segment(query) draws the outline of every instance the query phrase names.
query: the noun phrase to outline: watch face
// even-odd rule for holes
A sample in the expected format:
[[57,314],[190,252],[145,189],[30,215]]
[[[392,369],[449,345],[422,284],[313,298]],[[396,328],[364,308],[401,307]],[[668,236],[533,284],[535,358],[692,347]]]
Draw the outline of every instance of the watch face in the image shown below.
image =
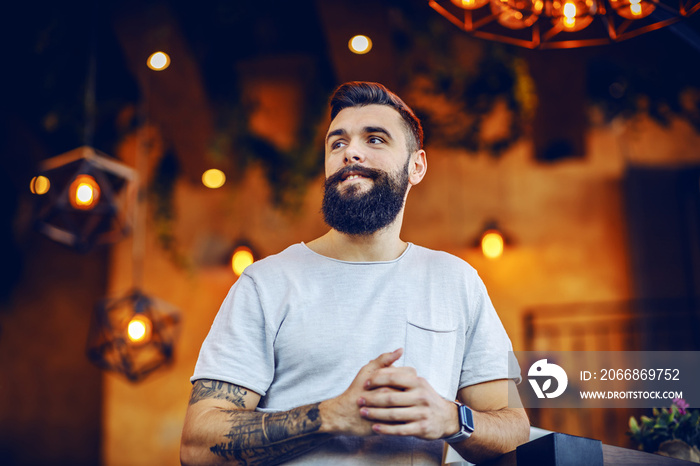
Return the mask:
[[474,430],[473,414],[471,409],[464,405],[461,405],[459,411],[460,422],[463,428],[464,429],[472,433]]

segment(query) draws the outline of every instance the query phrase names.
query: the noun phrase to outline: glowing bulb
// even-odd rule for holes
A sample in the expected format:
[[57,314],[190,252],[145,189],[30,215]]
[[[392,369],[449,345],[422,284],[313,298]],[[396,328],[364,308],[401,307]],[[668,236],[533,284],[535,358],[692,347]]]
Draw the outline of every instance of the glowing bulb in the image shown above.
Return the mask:
[[573,32],[582,30],[592,22],[597,10],[597,3],[593,0],[567,0],[563,5],[557,1],[553,3],[552,16],[554,25],[559,24],[568,32]]
[[653,1],[643,0],[610,0],[610,4],[612,7],[621,17],[634,20],[643,18],[651,14],[655,10],[656,6]]
[[489,230],[482,236],[481,245],[482,251],[485,256],[490,259],[494,259],[499,257],[502,255],[504,248],[504,241],[502,235],[496,230]]
[[147,61],[147,65],[150,69],[158,71],[166,69],[170,63],[170,59],[169,55],[162,51],[158,51],[150,55]]
[[366,36],[362,35],[356,35],[350,39],[348,46],[351,51],[356,54],[366,54],[371,50],[372,46],[372,42],[370,38]]
[[202,176],[202,182],[207,188],[215,189],[223,186],[226,180],[225,174],[221,170],[215,169],[209,169],[204,172]]
[[564,16],[569,19],[574,19],[576,15],[576,6],[572,3],[567,3],[564,5],[563,12]]
[[461,8],[470,10],[477,9],[487,4],[489,0],[452,0],[452,3]]
[[76,193],[76,201],[84,205],[88,205],[92,203],[94,198],[93,193],[93,188],[89,184],[85,183],[81,183],[78,187]]
[[236,276],[240,276],[246,268],[254,262],[254,257],[251,250],[244,246],[239,246],[234,252],[231,261],[233,271]]
[[30,182],[30,190],[33,194],[42,195],[48,192],[50,188],[50,182],[48,178],[40,175],[32,178]]
[[69,187],[69,201],[74,208],[82,210],[89,210],[94,208],[100,199],[100,189],[95,179],[89,175],[81,174],[76,177]]
[[492,13],[497,16],[497,21],[502,25],[510,29],[517,30],[529,27],[537,21],[543,9],[543,2],[540,0],[492,0],[490,6]]
[[127,333],[129,340],[135,343],[144,343],[151,339],[152,324],[148,318],[142,315],[135,315],[129,322],[127,326]]

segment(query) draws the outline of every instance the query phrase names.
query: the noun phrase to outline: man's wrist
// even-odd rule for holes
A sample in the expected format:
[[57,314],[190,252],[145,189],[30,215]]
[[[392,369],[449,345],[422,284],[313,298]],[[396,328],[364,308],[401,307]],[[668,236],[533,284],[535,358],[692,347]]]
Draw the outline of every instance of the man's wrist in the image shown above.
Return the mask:
[[332,425],[331,419],[334,417],[331,415],[332,407],[328,405],[331,404],[333,400],[326,400],[319,403],[319,415],[321,419],[321,425],[318,432],[328,434],[335,433],[336,427]]
[[458,402],[453,402],[456,407],[458,423],[458,430],[454,433],[443,438],[447,443],[458,443],[469,438],[474,431],[474,423],[472,410],[468,407]]

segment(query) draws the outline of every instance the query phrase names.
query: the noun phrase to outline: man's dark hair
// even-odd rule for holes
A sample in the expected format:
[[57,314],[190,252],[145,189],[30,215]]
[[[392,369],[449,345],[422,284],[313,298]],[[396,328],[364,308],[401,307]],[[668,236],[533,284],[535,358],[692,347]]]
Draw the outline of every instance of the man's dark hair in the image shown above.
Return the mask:
[[412,153],[423,148],[423,130],[420,121],[411,109],[395,94],[379,83],[354,81],[343,84],[337,88],[330,100],[331,120],[335,118],[341,110],[351,107],[360,107],[373,104],[389,106],[397,111],[403,120],[408,130],[408,151]]

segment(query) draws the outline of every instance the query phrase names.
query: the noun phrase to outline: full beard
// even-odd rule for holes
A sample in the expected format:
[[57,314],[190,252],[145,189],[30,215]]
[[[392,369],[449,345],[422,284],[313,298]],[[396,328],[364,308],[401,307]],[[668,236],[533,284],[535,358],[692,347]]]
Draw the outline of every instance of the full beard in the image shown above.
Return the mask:
[[[392,223],[400,212],[404,204],[405,195],[408,187],[408,159],[403,169],[391,174],[384,171],[358,166],[351,166],[345,167],[328,178],[325,183],[322,210],[325,222],[332,228],[345,234],[365,236],[373,234]],[[350,170],[374,181],[373,186],[367,191],[361,194],[359,185],[355,184],[344,189],[338,188],[344,177]]]

